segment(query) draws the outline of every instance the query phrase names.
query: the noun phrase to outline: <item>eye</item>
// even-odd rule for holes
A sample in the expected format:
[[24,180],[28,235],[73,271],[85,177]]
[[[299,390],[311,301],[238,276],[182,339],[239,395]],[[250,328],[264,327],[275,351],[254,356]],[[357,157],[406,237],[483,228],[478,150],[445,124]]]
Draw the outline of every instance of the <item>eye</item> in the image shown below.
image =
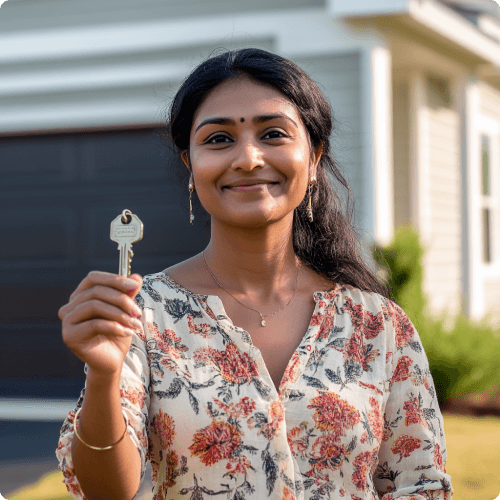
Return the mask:
[[278,130],[273,130],[266,132],[262,139],[279,139],[287,136],[286,135],[286,134]]
[[227,136],[222,134],[218,134],[209,138],[206,142],[206,144],[220,144],[228,142],[232,140]]

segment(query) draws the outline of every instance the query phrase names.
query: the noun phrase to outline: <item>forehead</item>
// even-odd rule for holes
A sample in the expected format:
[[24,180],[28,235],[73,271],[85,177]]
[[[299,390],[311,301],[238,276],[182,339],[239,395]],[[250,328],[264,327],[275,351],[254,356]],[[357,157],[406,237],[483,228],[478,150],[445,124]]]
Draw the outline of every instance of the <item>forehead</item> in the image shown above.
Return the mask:
[[277,112],[285,114],[299,123],[301,120],[295,105],[283,94],[272,87],[244,77],[226,81],[214,88],[208,95],[197,110],[193,119],[193,127],[204,119],[211,116],[238,118]]

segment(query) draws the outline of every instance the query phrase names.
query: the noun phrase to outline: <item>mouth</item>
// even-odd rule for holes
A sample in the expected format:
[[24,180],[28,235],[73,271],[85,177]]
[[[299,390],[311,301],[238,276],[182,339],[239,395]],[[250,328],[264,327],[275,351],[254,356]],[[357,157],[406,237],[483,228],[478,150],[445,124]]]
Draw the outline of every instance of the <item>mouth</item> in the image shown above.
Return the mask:
[[243,181],[229,185],[223,186],[222,190],[226,189],[230,189],[236,191],[251,191],[263,189],[267,186],[271,186],[278,185],[280,182],[273,182],[261,180],[256,180],[252,181]]

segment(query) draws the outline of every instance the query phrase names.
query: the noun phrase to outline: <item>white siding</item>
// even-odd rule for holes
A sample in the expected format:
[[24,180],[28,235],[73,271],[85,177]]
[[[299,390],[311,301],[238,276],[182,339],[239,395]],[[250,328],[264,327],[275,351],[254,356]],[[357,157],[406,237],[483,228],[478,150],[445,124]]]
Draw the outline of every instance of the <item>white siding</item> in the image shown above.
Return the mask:
[[[325,0],[275,0],[271,2],[264,0],[254,0],[245,2],[234,0],[213,0],[207,1],[191,0],[55,0],[10,0],[2,5],[2,11],[0,17],[0,33],[7,33],[13,31],[37,29],[45,29],[76,26],[94,25],[98,22],[106,24],[125,23],[139,23],[153,19],[199,18],[232,12],[279,11],[305,7],[321,7],[325,6]],[[221,44],[226,44],[227,40],[221,39]],[[228,33],[221,33],[222,38]]]
[[403,81],[399,81],[394,83],[393,102],[393,129],[394,151],[394,204],[395,228],[411,223],[411,197],[415,195],[411,193],[410,172],[410,148],[409,125],[409,87],[407,82]]
[[361,114],[360,107],[360,57],[358,53],[351,53],[347,54],[340,54],[295,60],[317,83],[331,103],[335,122],[332,140],[332,154],[346,178],[353,192],[356,209],[358,213],[364,209],[362,195],[362,152],[360,146]]
[[430,299],[430,305],[434,312],[457,312],[461,302],[462,277],[461,268],[461,199],[460,126],[459,115],[453,105],[439,104],[429,94],[426,109],[427,133],[423,141],[423,148],[428,152],[429,164],[429,190],[428,197],[430,204],[430,227],[427,232],[428,237],[424,271],[425,281],[424,287]]

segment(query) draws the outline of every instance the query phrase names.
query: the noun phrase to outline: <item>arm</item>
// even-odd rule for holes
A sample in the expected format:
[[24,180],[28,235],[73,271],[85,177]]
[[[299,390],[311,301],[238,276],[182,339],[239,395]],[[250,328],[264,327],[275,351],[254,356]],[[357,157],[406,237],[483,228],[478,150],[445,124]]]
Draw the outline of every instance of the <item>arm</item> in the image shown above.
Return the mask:
[[[141,458],[130,436],[126,433],[124,439],[110,450],[104,451],[96,451],[86,446],[77,438],[73,436],[71,453],[74,465],[74,472],[77,477],[81,488],[89,500],[98,499],[132,499],[138,491],[141,475]],[[86,443],[94,446],[103,447],[118,441],[123,434],[125,427],[120,398],[120,390],[119,379],[115,378],[110,380],[95,376],[89,371],[87,378],[85,395],[77,424],[79,434]]]
[[[129,320],[122,314],[136,308],[131,297],[116,288],[121,285],[121,278],[101,273],[91,273],[73,295],[68,305],[61,308],[60,316],[63,321],[63,340],[85,362],[86,384],[75,410],[70,412],[62,428],[58,447],[56,452],[68,491],[76,499],[132,499],[136,494],[144,474],[148,440],[146,427],[148,402],[149,369],[143,329],[135,326],[136,331],[125,329],[121,326]],[[79,435],[88,445],[102,447],[118,443],[109,450],[97,451],[83,444],[74,433],[74,420],[76,409],[80,408],[77,425]]]
[[431,499],[450,500],[452,493],[450,477],[445,471],[446,449],[442,417],[437,401],[427,359],[417,332],[404,312],[395,304],[389,301],[386,313],[389,317],[387,333],[388,337],[388,357],[387,361],[389,386],[389,394],[384,414],[384,434],[379,453],[379,464],[374,476],[374,481],[382,500],[427,500]]

